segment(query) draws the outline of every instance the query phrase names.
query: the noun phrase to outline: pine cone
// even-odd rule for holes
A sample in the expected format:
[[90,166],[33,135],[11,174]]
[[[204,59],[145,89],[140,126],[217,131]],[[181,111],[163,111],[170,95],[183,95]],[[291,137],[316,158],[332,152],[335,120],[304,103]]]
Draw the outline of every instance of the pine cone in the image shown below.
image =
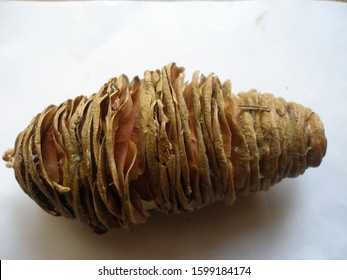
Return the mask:
[[30,124],[17,138],[14,150],[8,150],[3,157],[14,170],[16,178],[23,190],[47,212],[54,215],[80,219],[99,234],[113,227],[128,227],[145,222],[150,215],[149,210],[155,209],[164,213],[178,213],[196,210],[219,200],[232,204],[237,196],[268,189],[272,185],[287,177],[295,177],[303,173],[308,166],[317,167],[326,153],[326,140],[323,126],[318,116],[309,109],[294,103],[288,103],[281,98],[275,98],[270,94],[261,94],[254,90],[236,95],[231,94],[231,85],[228,80],[222,85],[215,74],[204,77],[195,72],[191,83],[184,81],[184,69],[171,64],[158,71],[145,71],[143,81],[136,77],[130,82],[125,75],[109,80],[98,93],[88,97],[81,96],[65,102],[58,107],[51,105],[35,117]]

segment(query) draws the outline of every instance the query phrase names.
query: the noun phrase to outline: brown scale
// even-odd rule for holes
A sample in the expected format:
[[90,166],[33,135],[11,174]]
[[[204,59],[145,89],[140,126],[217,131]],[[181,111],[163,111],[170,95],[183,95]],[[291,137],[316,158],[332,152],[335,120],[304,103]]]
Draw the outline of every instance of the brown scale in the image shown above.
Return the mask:
[[216,75],[200,76],[196,71],[191,82],[184,81],[184,68],[171,64],[158,71],[145,71],[143,81],[136,77],[130,82],[125,75],[109,80],[98,93],[88,97],[80,96],[73,100],[69,100],[57,107],[52,105],[36,116],[29,125],[17,138],[14,149],[9,149],[3,157],[9,167],[14,168],[16,178],[22,189],[48,213],[78,219],[87,224],[98,234],[114,227],[129,228],[133,225],[145,222],[153,209],[166,213],[179,213],[199,209],[216,201],[232,204],[238,196],[265,189],[287,177],[295,177],[304,172],[306,168],[318,166],[325,154],[327,144],[322,123],[317,115],[309,109],[294,103],[288,103],[281,98],[276,98],[269,94],[261,94],[254,90],[236,95],[232,95],[231,84],[228,80],[222,85]]

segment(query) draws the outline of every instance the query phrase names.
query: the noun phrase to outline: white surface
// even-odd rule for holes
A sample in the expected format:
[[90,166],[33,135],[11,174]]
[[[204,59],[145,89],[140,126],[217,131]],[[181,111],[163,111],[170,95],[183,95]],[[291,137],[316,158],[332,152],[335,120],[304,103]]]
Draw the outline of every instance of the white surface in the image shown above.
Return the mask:
[[97,91],[110,77],[125,73],[130,77],[141,75],[145,69],[158,69],[172,61],[186,67],[188,80],[194,70],[200,69],[205,75],[213,71],[223,80],[230,78],[235,92],[256,88],[311,107],[319,114],[325,125],[328,142],[327,154],[319,168],[307,170],[300,178],[285,180],[269,191],[241,198],[231,207],[217,204],[194,213],[175,216],[165,216],[155,212],[147,223],[138,227],[133,231],[113,230],[99,237],[78,222],[50,216],[44,212],[21,191],[11,171],[0,165],[0,255],[2,259],[218,259],[347,259],[347,166],[346,155],[347,131],[346,127],[347,83],[347,4],[330,2],[245,2],[228,3],[108,3],[102,2],[76,3],[0,3],[0,94],[1,98],[0,125],[0,147],[2,151],[13,146],[17,134],[28,125],[33,116],[52,103],[58,104],[66,99],[82,94],[88,95]]

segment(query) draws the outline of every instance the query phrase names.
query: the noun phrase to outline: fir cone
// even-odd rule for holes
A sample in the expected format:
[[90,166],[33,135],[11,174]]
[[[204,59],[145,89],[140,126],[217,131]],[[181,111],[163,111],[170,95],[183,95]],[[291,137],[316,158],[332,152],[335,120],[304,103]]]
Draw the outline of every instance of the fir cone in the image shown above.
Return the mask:
[[3,157],[9,167],[14,167],[16,178],[23,190],[47,212],[54,215],[80,219],[99,234],[113,227],[127,228],[145,222],[153,209],[166,213],[178,213],[196,210],[216,201],[223,201],[231,205],[237,196],[267,189],[286,177],[295,177],[304,172],[306,168],[318,166],[325,154],[327,144],[322,123],[317,115],[311,110],[268,94],[261,94],[254,90],[236,96],[231,93],[231,84],[228,80],[222,85],[215,74],[204,77],[195,72],[191,82],[184,81],[184,69],[171,64],[158,71],[145,71],[143,81],[136,77],[130,82],[125,75],[109,80],[98,93],[88,97],[81,96],[65,102],[58,107],[51,105],[35,117],[27,128],[17,136],[15,148],[7,151]]

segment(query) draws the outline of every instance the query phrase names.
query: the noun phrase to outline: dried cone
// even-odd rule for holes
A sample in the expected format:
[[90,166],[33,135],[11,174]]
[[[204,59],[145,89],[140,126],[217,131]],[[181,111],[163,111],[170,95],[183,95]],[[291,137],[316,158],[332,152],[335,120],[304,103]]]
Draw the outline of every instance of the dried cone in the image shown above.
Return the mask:
[[309,109],[294,103],[288,103],[281,98],[275,98],[270,94],[261,94],[254,90],[234,96],[231,92],[231,85],[228,80],[222,85],[216,75],[202,76],[195,72],[191,83],[184,81],[184,69],[171,64],[158,71],[146,71],[142,81],[136,76],[130,83],[125,75],[109,80],[98,93],[88,97],[80,96],[73,100],[68,100],[59,106],[50,106],[34,118],[30,124],[17,138],[14,150],[9,150],[3,155],[9,166],[14,168],[16,178],[24,191],[46,211],[53,215],[79,219],[90,226],[98,234],[114,227],[128,228],[132,225],[145,222],[149,216],[149,210],[154,209],[164,213],[177,213],[196,210],[221,199],[231,205],[237,196],[260,190],[268,190],[270,186],[287,177],[295,177],[304,172],[306,168],[318,166],[326,152],[326,140],[323,126],[318,116]]

